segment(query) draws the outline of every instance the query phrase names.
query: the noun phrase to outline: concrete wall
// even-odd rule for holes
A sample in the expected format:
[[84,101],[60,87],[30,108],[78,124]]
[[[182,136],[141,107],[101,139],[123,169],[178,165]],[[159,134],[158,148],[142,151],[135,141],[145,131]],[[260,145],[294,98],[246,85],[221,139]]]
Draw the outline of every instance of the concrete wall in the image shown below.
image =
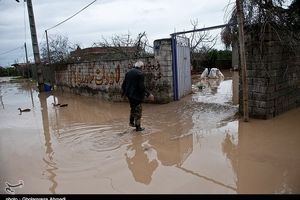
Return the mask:
[[[121,86],[125,76],[126,72],[132,68],[137,59],[135,60],[102,60],[79,63],[71,63],[67,65],[67,69],[61,70],[56,70],[55,75],[55,81],[58,89],[67,90],[67,91],[82,95],[89,95],[98,96],[107,100],[114,101],[123,101],[127,99],[121,97]],[[150,57],[138,58],[143,61],[145,65],[143,69],[142,69],[145,74],[145,83],[146,87],[155,97],[155,103],[167,103],[173,101],[172,59],[171,46],[171,39],[154,40],[154,56]]]
[[[300,57],[299,53],[300,45],[299,41],[291,46],[285,42],[282,34],[280,40],[277,34],[269,25],[265,30],[264,34],[260,35],[261,31],[256,31],[248,32],[245,37],[245,42],[249,92],[249,117],[268,119],[276,116],[300,105],[300,72],[299,68],[300,62]],[[243,104],[242,97],[242,91],[240,91],[240,111],[242,111]],[[239,90],[243,90],[241,86]]]

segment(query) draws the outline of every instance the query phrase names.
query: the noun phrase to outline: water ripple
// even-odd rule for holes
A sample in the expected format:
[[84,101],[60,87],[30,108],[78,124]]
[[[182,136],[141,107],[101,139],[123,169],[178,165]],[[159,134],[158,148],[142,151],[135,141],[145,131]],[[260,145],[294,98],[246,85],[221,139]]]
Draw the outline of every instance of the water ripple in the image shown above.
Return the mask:
[[125,134],[129,132],[126,125],[117,123],[119,122],[114,122],[109,124],[84,124],[76,123],[78,124],[73,124],[64,129],[60,131],[60,135],[58,138],[59,143],[66,145],[74,150],[78,149],[83,149],[96,152],[99,152],[115,150],[119,148],[124,144],[128,142],[130,138],[130,134]]

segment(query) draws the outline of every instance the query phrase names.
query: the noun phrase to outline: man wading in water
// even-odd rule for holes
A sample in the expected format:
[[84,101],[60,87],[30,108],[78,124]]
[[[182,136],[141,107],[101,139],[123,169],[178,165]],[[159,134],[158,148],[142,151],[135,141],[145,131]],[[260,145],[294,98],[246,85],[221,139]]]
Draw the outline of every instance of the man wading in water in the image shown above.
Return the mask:
[[126,73],[125,78],[122,84],[122,96],[126,96],[129,100],[131,110],[130,113],[129,125],[133,127],[136,127],[136,131],[142,131],[145,129],[141,127],[142,108],[142,105],[141,105],[145,97],[145,96],[150,98],[149,99],[153,101],[154,100],[154,96],[148,92],[145,88],[144,81],[144,75],[141,69],[144,65],[142,61],[137,61],[134,66],[135,67],[131,69]]

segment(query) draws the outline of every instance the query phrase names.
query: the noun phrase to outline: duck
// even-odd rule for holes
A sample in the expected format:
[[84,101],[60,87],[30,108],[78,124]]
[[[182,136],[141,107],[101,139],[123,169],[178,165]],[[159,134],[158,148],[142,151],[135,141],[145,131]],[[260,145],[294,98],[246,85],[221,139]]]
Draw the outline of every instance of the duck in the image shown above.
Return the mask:
[[32,110],[28,108],[24,109],[18,108],[19,112],[20,110],[20,114],[21,116],[22,112],[30,112]]

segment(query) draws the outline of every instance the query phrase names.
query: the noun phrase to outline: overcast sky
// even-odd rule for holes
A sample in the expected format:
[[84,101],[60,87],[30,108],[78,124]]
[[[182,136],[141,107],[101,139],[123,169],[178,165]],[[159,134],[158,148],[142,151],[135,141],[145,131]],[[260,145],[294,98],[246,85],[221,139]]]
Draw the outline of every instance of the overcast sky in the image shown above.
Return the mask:
[[[80,44],[82,48],[90,47],[95,42],[99,42],[103,36],[108,39],[113,35],[130,34],[135,37],[140,33],[145,31],[151,45],[154,39],[169,38],[171,33],[175,31],[184,31],[192,29],[191,20],[198,20],[198,28],[213,26],[227,23],[228,15],[227,5],[236,1],[230,0],[97,0],[96,2],[70,20],[53,29],[49,30],[48,35],[58,34],[68,37],[69,41],[75,44]],[[28,53],[31,61],[33,60],[28,16],[26,4],[21,0],[19,4],[14,0],[0,0],[0,66],[7,66],[16,62],[25,62],[25,52],[23,47],[25,40],[28,48]],[[39,44],[46,42],[44,31],[68,18],[93,1],[94,0],[32,0]]]

